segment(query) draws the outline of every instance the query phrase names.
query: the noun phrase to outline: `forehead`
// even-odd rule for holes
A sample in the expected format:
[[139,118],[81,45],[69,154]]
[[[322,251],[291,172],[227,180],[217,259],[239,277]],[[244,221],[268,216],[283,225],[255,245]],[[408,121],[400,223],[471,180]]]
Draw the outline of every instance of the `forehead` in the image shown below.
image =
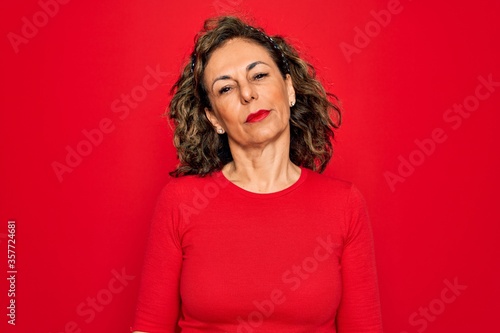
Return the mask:
[[231,71],[245,68],[249,64],[256,61],[262,61],[270,65],[274,65],[274,62],[267,49],[255,42],[240,38],[236,38],[228,41],[222,46],[213,52],[208,61],[205,71],[207,76],[214,75],[227,74]]

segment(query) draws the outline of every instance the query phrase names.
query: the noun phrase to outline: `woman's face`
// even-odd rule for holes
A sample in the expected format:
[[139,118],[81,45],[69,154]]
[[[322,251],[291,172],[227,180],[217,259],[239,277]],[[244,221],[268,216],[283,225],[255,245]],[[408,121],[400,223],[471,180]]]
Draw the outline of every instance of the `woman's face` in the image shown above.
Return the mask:
[[295,101],[295,94],[290,75],[284,79],[275,63],[265,48],[255,43],[242,39],[237,38],[229,41],[212,53],[205,69],[204,82],[212,109],[205,108],[206,115],[216,129],[222,128],[227,132],[231,150],[237,147],[242,148],[260,147],[273,142],[280,142],[289,145],[290,135],[289,131],[290,103]]

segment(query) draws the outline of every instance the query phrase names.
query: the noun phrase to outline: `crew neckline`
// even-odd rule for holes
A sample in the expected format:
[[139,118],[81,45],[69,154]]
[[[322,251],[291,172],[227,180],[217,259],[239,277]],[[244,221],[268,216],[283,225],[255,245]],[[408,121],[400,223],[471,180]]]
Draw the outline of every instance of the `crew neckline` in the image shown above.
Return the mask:
[[303,167],[300,167],[301,172],[299,177],[296,182],[295,182],[288,187],[281,190],[275,192],[263,193],[258,193],[249,191],[242,188],[230,181],[222,172],[223,171],[218,171],[214,176],[221,178],[223,182],[228,183],[227,188],[237,193],[248,197],[269,199],[270,198],[279,197],[287,194],[293,191],[302,185],[306,179],[308,175],[309,170]]

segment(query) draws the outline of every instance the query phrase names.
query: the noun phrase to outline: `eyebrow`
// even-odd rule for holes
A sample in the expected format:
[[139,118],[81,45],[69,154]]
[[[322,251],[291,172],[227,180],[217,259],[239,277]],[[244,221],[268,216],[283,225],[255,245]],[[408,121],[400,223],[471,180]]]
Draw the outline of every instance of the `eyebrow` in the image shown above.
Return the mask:
[[[256,61],[251,63],[246,67],[246,70],[247,72],[251,70],[259,64],[263,64],[268,66],[271,67],[266,62],[260,61]],[[215,83],[220,80],[226,80],[231,79],[231,76],[227,75],[223,75],[214,79],[212,83],[212,90]]]

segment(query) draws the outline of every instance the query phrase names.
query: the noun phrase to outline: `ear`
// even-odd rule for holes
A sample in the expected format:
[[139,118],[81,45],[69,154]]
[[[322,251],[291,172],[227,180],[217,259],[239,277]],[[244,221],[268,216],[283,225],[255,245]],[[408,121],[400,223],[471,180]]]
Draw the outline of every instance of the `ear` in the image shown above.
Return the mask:
[[295,91],[293,87],[293,82],[291,77],[290,74],[286,74],[285,82],[288,95],[288,99],[290,103],[291,102],[293,101],[295,104],[296,100]]
[[204,110],[207,118],[215,129],[221,128],[220,124],[218,119],[213,111],[206,107],[205,106]]

